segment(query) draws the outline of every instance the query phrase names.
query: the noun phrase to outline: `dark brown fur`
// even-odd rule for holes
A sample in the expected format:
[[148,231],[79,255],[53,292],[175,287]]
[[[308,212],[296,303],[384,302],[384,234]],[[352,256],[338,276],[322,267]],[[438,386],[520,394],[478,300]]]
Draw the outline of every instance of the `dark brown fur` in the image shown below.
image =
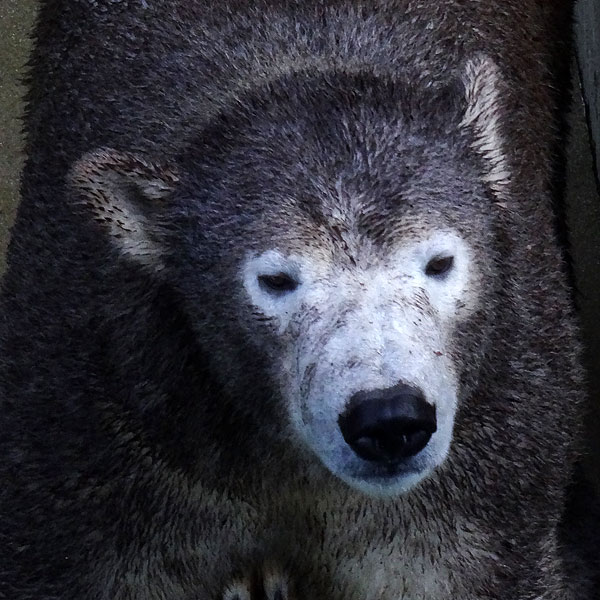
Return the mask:
[[[13,232],[1,302],[0,345],[0,479],[0,598],[15,600],[215,600],[236,580],[271,564],[286,572],[299,598],[343,599],[580,600],[595,597],[594,583],[567,566],[557,531],[576,455],[583,384],[578,336],[551,206],[553,163],[559,142],[560,77],[564,75],[569,3],[525,1],[362,2],[328,1],[195,2],[51,0],[42,5],[32,63],[23,200]],[[254,223],[276,223],[286,235],[298,225],[297,243],[319,244],[328,219],[312,206],[284,215],[268,202],[289,192],[306,199],[318,186],[302,176],[333,168],[308,137],[301,145],[298,122],[316,139],[328,126],[318,123],[319,110],[369,95],[370,78],[394,81],[407,90],[422,90],[431,103],[424,129],[427,139],[443,140],[427,148],[433,164],[445,166],[447,147],[465,171],[463,183],[471,185],[483,162],[444,125],[459,115],[462,101],[454,84],[467,59],[481,54],[492,58],[502,76],[501,128],[511,169],[510,193],[500,202],[488,188],[447,211],[495,262],[487,307],[465,332],[462,349],[475,347],[473,373],[465,366],[465,385],[449,459],[428,479],[402,498],[369,498],[337,480],[286,436],[285,416],[270,385],[268,336],[249,318],[242,322],[234,273],[244,249],[261,248],[272,231],[265,227],[253,238]],[[173,246],[160,274],[117,255],[106,231],[95,222],[89,193],[64,186],[72,163],[100,146],[117,149],[117,173],[165,178],[178,189],[176,212],[151,241]],[[394,162],[355,183],[380,198],[394,185]],[[287,122],[285,96],[309,98],[295,110],[297,123],[272,134],[269,124]],[[431,190],[441,196],[446,187],[431,168]],[[381,214],[368,227],[389,233]],[[341,82],[365,80],[364,88],[343,89]],[[233,189],[252,196],[242,208]],[[182,180],[160,167],[162,161],[180,172]],[[321,89],[334,90],[319,105]]]

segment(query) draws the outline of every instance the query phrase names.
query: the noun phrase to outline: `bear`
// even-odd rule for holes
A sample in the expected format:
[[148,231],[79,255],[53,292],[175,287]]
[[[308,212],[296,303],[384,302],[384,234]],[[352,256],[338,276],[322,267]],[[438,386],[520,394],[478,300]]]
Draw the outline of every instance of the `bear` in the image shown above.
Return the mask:
[[45,0],[41,6],[29,79],[26,164],[0,301],[0,430],[0,597],[15,600],[287,600],[311,597],[332,600],[559,600],[595,598],[598,573],[577,568],[578,553],[570,553],[562,522],[581,446],[581,414],[585,398],[578,328],[553,209],[553,166],[560,143],[560,75],[567,66],[569,4],[565,2],[445,0],[441,2],[320,0],[201,1]]

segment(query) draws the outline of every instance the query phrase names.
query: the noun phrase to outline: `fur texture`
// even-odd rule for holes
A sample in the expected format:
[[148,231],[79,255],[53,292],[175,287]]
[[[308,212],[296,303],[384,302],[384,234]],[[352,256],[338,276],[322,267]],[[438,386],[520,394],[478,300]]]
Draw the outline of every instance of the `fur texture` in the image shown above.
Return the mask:
[[[43,3],[33,58],[27,120],[28,158],[23,179],[23,201],[14,227],[1,299],[0,598],[15,600],[170,600],[326,598],[333,600],[581,600],[594,597],[597,582],[576,569],[559,526],[577,452],[583,387],[577,331],[551,207],[552,162],[557,145],[557,87],[569,7],[559,2],[265,1],[250,2],[50,0]],[[451,231],[467,249],[475,279],[446,328],[428,291],[408,303],[429,325],[414,337],[431,355],[431,369],[447,367],[455,399],[450,447],[419,483],[411,482],[402,493],[374,494],[344,480],[322,457],[327,453],[295,423],[283,370],[297,311],[253,297],[243,273],[260,275],[273,248],[284,258],[308,255],[312,271],[297,260],[299,275],[326,289],[328,301],[313,304],[314,327],[301,356],[316,356],[338,331],[366,331],[364,348],[375,349],[363,303],[336,308],[365,273],[394,272],[399,280],[415,276],[389,258],[440,231]],[[419,338],[422,331],[443,332],[444,356]],[[336,353],[348,368],[333,370],[341,382],[352,369],[353,354]],[[298,422],[316,422],[309,402]],[[316,365],[311,382],[325,381]]]

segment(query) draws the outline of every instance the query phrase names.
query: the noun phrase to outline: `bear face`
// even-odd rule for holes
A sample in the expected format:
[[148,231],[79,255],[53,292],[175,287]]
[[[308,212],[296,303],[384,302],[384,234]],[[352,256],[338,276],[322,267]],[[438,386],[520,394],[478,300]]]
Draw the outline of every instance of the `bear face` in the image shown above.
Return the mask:
[[[449,448],[458,397],[460,372],[451,356],[466,315],[473,315],[480,300],[478,271],[467,244],[457,234],[442,230],[420,239],[405,239],[403,245],[386,258],[373,259],[373,265],[339,269],[336,262],[316,262],[310,256],[286,255],[272,249],[244,263],[244,284],[257,315],[266,315],[275,325],[283,353],[274,370],[294,430],[334,474],[351,484],[370,493],[396,493],[405,491],[443,461]],[[261,284],[264,279],[284,276],[298,285],[284,292]],[[432,266],[443,265],[453,263],[438,274]]]
[[[308,82],[295,76],[270,85],[196,135],[173,166],[156,165],[139,157],[105,150],[82,158],[71,177],[122,253],[177,289],[205,345],[211,348],[212,366],[240,411],[251,411],[254,402],[269,402],[277,418],[274,435],[284,438],[310,460],[315,458],[348,484],[372,495],[405,493],[444,461],[450,448],[457,409],[474,386],[494,312],[498,255],[493,254],[494,212],[488,208],[501,197],[506,171],[498,130],[489,127],[497,71],[489,59],[480,59],[476,67],[470,62],[461,76],[429,91],[371,76],[324,74]],[[487,129],[479,128],[478,115],[485,115]]]

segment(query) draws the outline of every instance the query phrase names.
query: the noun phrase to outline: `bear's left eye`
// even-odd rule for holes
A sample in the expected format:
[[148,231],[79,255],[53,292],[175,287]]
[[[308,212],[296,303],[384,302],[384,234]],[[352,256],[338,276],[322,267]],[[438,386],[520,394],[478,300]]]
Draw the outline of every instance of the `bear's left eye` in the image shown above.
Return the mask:
[[427,264],[425,271],[426,275],[434,277],[440,277],[445,275],[452,269],[454,260],[453,256],[447,256],[443,257],[436,257],[430,260]]
[[294,291],[300,283],[286,273],[281,272],[273,275],[262,275],[258,276],[259,286],[270,293],[281,294]]

